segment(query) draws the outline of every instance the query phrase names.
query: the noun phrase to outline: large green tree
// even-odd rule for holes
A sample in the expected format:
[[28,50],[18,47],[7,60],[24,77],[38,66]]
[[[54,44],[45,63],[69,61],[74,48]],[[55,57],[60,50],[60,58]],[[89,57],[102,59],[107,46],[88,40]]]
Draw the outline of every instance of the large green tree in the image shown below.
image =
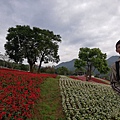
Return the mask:
[[34,27],[33,29],[35,34],[38,45],[37,44],[38,48],[38,53],[39,63],[38,72],[40,72],[40,69],[43,61],[44,63],[53,62],[58,63],[60,61],[58,53],[58,47],[59,49],[58,42],[61,42],[61,37],[60,35],[56,35],[51,31],[43,29],[44,30],[42,30],[38,28]]
[[27,61],[29,64],[30,68],[30,72],[33,72],[33,66],[35,65],[35,61],[36,63],[39,57],[40,59],[40,63],[38,71],[39,71],[42,63],[44,61],[45,63],[50,61],[55,62],[59,62],[58,47],[60,47],[56,44],[61,41],[61,37],[58,35],[53,35],[55,34],[51,31],[42,29],[35,27],[34,26],[31,30],[30,26],[24,26],[18,25],[14,28],[12,27],[8,29],[8,33],[6,38],[7,40],[6,44],[4,45],[6,52],[7,55],[17,63],[22,63],[24,59],[27,59]]
[[107,55],[101,52],[102,51],[98,48],[93,48],[91,49],[87,47],[83,48],[80,48],[78,56],[78,60],[77,58],[74,64],[75,67],[80,69],[83,68],[85,69],[86,73],[86,80],[90,80],[91,79],[91,75],[92,73],[95,69],[95,68],[101,73],[108,73],[109,69],[106,59]]
[[4,45],[6,52],[7,55],[17,63],[22,63],[24,59],[27,59],[27,61],[29,64],[30,68],[30,72],[33,72],[33,66],[35,63],[37,59],[37,53],[38,55],[37,50],[36,41],[34,37],[34,33],[32,29],[31,30],[30,26],[24,26],[18,25],[14,28],[12,27],[8,29],[8,33],[6,38],[7,40],[6,44]]

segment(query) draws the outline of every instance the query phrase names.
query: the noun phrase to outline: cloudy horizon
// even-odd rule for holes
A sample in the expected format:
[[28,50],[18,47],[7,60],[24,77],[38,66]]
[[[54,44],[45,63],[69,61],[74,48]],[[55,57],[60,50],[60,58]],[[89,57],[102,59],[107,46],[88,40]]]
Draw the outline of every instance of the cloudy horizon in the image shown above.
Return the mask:
[[79,48],[84,47],[95,48],[99,48],[102,52],[107,54],[107,58],[108,58],[114,55],[118,55],[115,51],[115,46],[116,42],[120,39],[120,34],[119,36],[120,30],[119,28],[120,24],[119,20],[120,16],[120,1],[116,0],[108,0],[104,1],[98,0],[74,0],[74,2],[71,0],[8,0],[1,0],[0,3],[1,7],[0,8],[0,17],[1,15],[0,23],[1,27],[0,32],[0,51],[3,55],[5,51],[4,49],[4,45],[6,42],[7,31],[9,27],[14,27],[17,25],[28,25],[31,27],[38,27],[42,29],[47,29],[54,32],[55,34],[59,34],[61,37],[62,41],[59,45],[59,50],[60,62],[58,63],[69,61],[75,58],[78,58]]

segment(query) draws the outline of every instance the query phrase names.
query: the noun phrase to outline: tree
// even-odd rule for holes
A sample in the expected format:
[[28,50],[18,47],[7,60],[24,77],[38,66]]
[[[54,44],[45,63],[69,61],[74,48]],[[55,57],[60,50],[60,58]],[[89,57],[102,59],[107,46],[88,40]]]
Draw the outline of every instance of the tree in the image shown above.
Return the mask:
[[32,68],[35,63],[37,59],[37,46],[35,45],[36,41],[35,40],[33,31],[29,26],[25,26],[17,25],[16,28],[11,27],[11,28],[8,29],[8,33],[6,39],[8,40],[4,46],[6,51],[6,54],[17,63],[22,63],[25,57],[25,59],[27,59],[28,64],[29,62],[30,67],[30,71],[33,72],[33,69]]
[[63,66],[58,68],[57,67],[56,71],[58,74],[63,75],[67,75],[69,71],[66,67]]
[[55,74],[55,67],[53,66],[45,66],[47,67],[42,67],[41,70],[42,73],[46,73]]
[[35,61],[36,63],[39,57],[40,61],[40,64],[38,70],[39,72],[42,63],[44,60],[45,64],[47,61],[47,63],[51,61],[54,62],[59,62],[58,47],[60,47],[56,44],[61,41],[60,36],[58,35],[53,35],[55,34],[51,31],[42,29],[35,27],[34,26],[32,30],[30,27],[31,26],[24,26],[18,25],[14,28],[12,27],[8,29],[8,33],[6,38],[7,40],[6,44],[4,45],[6,52],[7,55],[17,63],[22,63],[24,59],[27,59],[27,61],[29,64],[30,68],[30,72],[33,72],[33,66],[35,65]]
[[58,53],[58,47],[59,49],[58,42],[61,42],[61,37],[60,35],[56,35],[51,31],[43,29],[44,30],[34,27],[33,29],[35,34],[38,45],[38,52],[39,56],[38,54],[39,61],[38,74],[40,71],[40,69],[43,61],[44,63],[53,62],[58,63],[60,61]]
[[81,69],[79,68],[84,68],[86,71],[86,80],[90,80],[91,79],[91,75],[92,73],[95,69],[96,68],[100,73],[104,73],[104,74],[109,72],[109,68],[106,60],[107,55],[102,53],[100,49],[98,48],[92,48],[92,49],[85,47],[87,48],[80,48],[79,54],[78,55],[79,59],[76,59],[75,63],[74,64],[75,67]]

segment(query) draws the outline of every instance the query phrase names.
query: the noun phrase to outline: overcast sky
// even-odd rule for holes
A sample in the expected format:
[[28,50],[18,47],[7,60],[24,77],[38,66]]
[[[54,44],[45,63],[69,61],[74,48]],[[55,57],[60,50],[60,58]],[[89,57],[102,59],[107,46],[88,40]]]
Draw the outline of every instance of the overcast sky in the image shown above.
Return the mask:
[[107,58],[108,58],[114,55],[118,55],[115,51],[115,44],[120,38],[120,0],[0,0],[0,52],[4,54],[5,53],[4,46],[5,42],[6,44],[6,37],[8,28],[13,27],[17,25],[28,25],[31,27],[38,27],[42,29],[47,29],[54,32],[55,34],[59,34],[62,38],[62,42],[59,44],[59,48],[60,62],[58,63],[69,61],[75,58],[78,58],[79,48],[84,47],[95,48],[99,48],[102,52],[107,54]]

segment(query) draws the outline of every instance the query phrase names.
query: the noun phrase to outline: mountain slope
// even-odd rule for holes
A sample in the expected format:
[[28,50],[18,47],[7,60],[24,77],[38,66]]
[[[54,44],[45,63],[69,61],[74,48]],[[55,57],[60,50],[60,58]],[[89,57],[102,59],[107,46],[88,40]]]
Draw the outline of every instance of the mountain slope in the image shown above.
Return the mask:
[[108,65],[112,65],[113,63],[119,59],[119,56],[111,56],[111,57],[107,59]]
[[[68,70],[73,71],[75,70],[74,64],[75,60],[74,58],[73,60],[65,62],[63,62],[55,66],[55,68],[57,68],[62,67],[62,66],[67,68]],[[111,56],[111,57],[107,59],[107,62],[110,67],[114,62],[118,60],[119,56]]]
[[62,67],[62,66],[67,68],[68,70],[72,71],[76,70],[75,69],[74,65],[75,59],[72,60],[67,62],[63,62],[59,64],[56,66],[54,67],[57,68]]

